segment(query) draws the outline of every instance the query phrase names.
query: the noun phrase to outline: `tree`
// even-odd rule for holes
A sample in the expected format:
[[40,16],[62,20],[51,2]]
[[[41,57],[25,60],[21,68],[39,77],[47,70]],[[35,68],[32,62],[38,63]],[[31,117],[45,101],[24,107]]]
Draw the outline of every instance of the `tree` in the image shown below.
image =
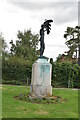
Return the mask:
[[67,27],[67,30],[65,31],[64,38],[66,38],[66,45],[67,45],[69,49],[68,53],[67,51],[69,57],[72,58],[72,57],[75,51],[76,53],[76,58],[77,56],[77,51],[78,53],[78,62],[80,66],[80,27],[78,26],[74,27],[76,28],[71,27]]
[[1,60],[2,52],[2,36],[0,34],[0,58]]
[[10,53],[10,54],[9,58],[3,61],[3,68],[2,70],[3,74],[2,78],[3,76],[3,82],[13,84],[11,83],[18,82],[19,82],[20,85],[20,82],[24,83],[25,82],[26,84],[26,80],[29,79],[30,82],[31,78],[32,65],[35,61],[37,58],[39,54],[38,46],[39,38],[38,40],[39,35],[37,34],[33,34],[32,35],[31,30],[27,30],[26,32],[24,29],[24,32],[18,31],[16,43],[14,44],[12,39],[10,43],[11,44]]
[[25,59],[34,61],[38,56],[39,55],[39,51],[36,49],[38,49],[39,35],[37,34],[32,34],[30,29],[26,31],[25,29],[24,32],[18,31],[17,38],[19,39],[16,40],[16,44],[13,43],[13,41],[12,39],[10,43],[11,45],[11,50],[10,48],[11,53],[10,51],[11,56],[17,56]]
[[3,61],[4,60],[8,58],[8,53],[7,49],[8,47],[6,42],[3,36],[2,37],[2,32],[0,35],[0,59],[1,57]]

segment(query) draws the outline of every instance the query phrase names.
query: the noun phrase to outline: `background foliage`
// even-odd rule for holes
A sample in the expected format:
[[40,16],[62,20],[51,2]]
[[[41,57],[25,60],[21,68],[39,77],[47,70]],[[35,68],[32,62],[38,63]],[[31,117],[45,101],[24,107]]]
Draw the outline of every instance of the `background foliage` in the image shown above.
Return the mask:
[[69,87],[74,88],[72,87],[80,88],[80,68],[78,64],[73,64],[70,62],[63,62],[61,63],[57,62],[53,62],[52,65],[52,86],[55,87]]
[[39,55],[38,45],[39,39],[38,40],[39,35],[37,34],[33,34],[31,31],[31,29],[27,30],[24,30],[24,32],[18,31],[16,43],[14,44],[12,39],[10,43],[11,47],[9,52],[6,51],[7,46],[5,41],[3,37],[2,41],[3,45],[2,50],[2,74],[3,72],[2,77],[3,81],[2,81],[3,83],[12,84],[20,84],[24,83],[24,85],[27,81],[30,82],[31,78],[31,72],[32,64],[35,62]]
[[19,84],[26,83],[27,79],[29,79],[30,81],[31,75],[31,68],[32,62],[27,60],[20,59],[16,57],[13,57],[9,59],[4,61],[3,66],[3,71],[2,69],[3,75],[2,74],[3,79],[3,83],[6,83],[11,84],[9,83],[15,84]]
[[[15,44],[14,44],[12,39],[10,43],[11,47],[9,52],[5,49],[7,49],[7,44],[2,36],[0,34],[0,41],[2,44],[2,53],[0,53],[0,58],[2,55],[2,77],[3,81],[1,82],[8,84],[24,84],[26,85],[28,81],[30,85],[32,69],[32,65],[36,60],[39,56],[38,44],[39,42],[39,35],[37,34],[33,34],[31,31],[31,29],[28,30],[24,30],[24,32],[18,31],[17,35],[17,39]],[[80,67],[77,63],[75,57],[75,63],[72,58],[72,55],[70,59],[68,55],[62,55],[57,58],[56,62],[53,62],[53,60],[51,57],[50,62],[52,65],[52,86],[55,87],[63,87],[80,88]],[[71,34],[65,34],[65,39],[68,35],[70,36]],[[67,30],[67,33],[70,32],[71,28],[70,27],[68,32]],[[69,41],[71,41],[71,39],[67,42],[70,43]],[[73,42],[71,42],[72,46],[73,44]],[[69,46],[71,45],[67,44],[69,48]],[[72,48],[71,51],[72,49],[74,53],[74,51]],[[79,41],[78,38],[77,41]],[[72,40],[74,41],[73,38]],[[77,43],[78,45],[78,42]]]

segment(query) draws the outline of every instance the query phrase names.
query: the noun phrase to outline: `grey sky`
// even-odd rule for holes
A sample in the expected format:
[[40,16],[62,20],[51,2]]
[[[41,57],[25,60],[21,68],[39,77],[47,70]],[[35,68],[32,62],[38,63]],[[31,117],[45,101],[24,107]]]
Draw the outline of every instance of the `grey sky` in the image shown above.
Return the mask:
[[55,58],[60,54],[65,53],[63,52],[67,50],[67,48],[65,44],[65,39],[63,38],[64,32],[68,26],[75,27],[77,24],[78,26],[78,2],[59,2],[55,0],[54,1],[56,2],[53,2],[53,0],[46,0],[46,2],[42,0],[37,1],[39,2],[31,2],[34,0],[6,0],[1,0],[0,3],[0,13],[1,17],[0,21],[0,32],[2,32],[7,42],[9,43],[11,39],[13,39],[15,43],[17,31],[19,30],[24,31],[24,29],[28,29],[31,28],[33,33],[35,33],[34,32],[39,34],[39,32],[41,25],[44,21],[46,19],[53,19],[53,21],[50,34],[48,35],[45,34],[45,42],[46,48],[44,54],[45,56],[49,57],[53,57],[53,59],[57,59]]
[[[76,19],[78,16],[78,6],[77,2],[73,3],[75,2],[46,2],[48,3],[44,2],[12,2],[13,5],[21,8],[22,9],[28,10],[32,12],[33,12],[33,17],[40,17],[40,18],[43,17],[44,14],[42,14],[39,16],[37,13],[43,13],[43,10],[46,10],[47,11],[45,15],[45,18],[49,18],[48,17],[50,13],[50,17],[54,19],[56,25],[57,24],[64,24],[65,22],[72,21],[76,21]],[[36,13],[36,16],[35,14]]]
[[80,27],[80,2],[78,2],[78,24]]

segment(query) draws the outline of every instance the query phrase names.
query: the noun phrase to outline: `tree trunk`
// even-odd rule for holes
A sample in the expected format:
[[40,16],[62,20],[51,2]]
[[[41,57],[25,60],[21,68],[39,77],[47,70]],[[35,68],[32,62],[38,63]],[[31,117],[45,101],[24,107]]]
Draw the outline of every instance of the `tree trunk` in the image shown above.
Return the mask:
[[80,46],[79,44],[79,48],[78,59],[78,63],[80,66]]

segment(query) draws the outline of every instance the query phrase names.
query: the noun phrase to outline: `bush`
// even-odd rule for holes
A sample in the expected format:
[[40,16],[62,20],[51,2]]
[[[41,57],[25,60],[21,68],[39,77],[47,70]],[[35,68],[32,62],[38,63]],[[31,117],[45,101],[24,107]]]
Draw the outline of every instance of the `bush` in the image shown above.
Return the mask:
[[8,84],[15,85],[23,85],[22,82],[15,80],[2,80],[2,84],[7,84],[10,85]]
[[80,66],[79,68],[78,64],[73,64],[69,62],[64,63],[66,62],[58,63],[56,62],[52,64],[52,86],[55,87],[67,87],[71,88],[75,87],[80,88]]
[[[16,57],[13,57],[2,61],[2,79],[3,79],[2,83],[7,84],[15,84],[19,85],[23,84],[27,84],[27,81],[30,85],[31,75],[32,63],[30,61],[21,59]],[[69,62],[63,62],[61,63],[57,62],[53,62],[52,65],[52,86],[55,87],[63,87],[67,88],[65,87],[74,88],[72,87],[76,88],[80,88],[80,66],[77,64],[73,64]]]
[[3,61],[2,68],[3,68],[2,71],[2,75],[3,83],[19,84],[21,84],[23,82],[25,84],[28,78],[30,81],[31,77],[31,65],[30,67],[31,63],[27,63],[30,62],[25,60],[24,62],[23,60],[19,58],[20,59],[16,58],[12,57],[14,58],[11,58],[7,60]]

